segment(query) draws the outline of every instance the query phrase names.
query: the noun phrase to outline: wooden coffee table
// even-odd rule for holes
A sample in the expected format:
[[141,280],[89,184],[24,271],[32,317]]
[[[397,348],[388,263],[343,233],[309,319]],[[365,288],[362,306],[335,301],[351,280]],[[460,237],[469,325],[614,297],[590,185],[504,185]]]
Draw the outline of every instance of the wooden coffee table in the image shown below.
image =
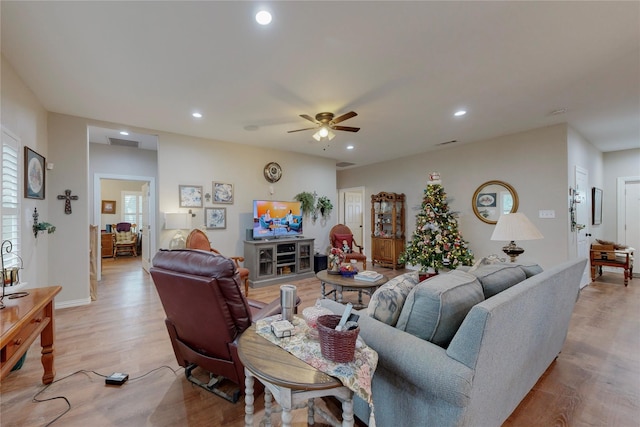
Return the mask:
[[[388,278],[384,276],[380,279],[374,282],[372,282],[357,280],[352,277],[344,277],[341,275],[337,275],[329,274],[327,270],[322,270],[315,275],[321,281],[321,290],[322,298],[327,298],[329,295],[334,294],[334,300],[340,303],[343,303],[343,292],[348,291],[358,291],[358,303],[354,304],[354,308],[363,308],[368,305],[362,303],[362,294],[363,292],[370,296],[374,293],[376,289],[387,282]],[[325,289],[326,285],[330,285],[334,288],[327,293]]]
[[[253,426],[254,402],[254,378],[258,379],[265,387],[265,424],[269,426],[272,409],[271,402],[273,396],[282,408],[282,427],[290,427],[292,419],[291,410],[297,408],[302,403],[307,403],[308,411],[308,425],[314,425],[314,404],[313,399],[317,397],[333,396],[342,402],[342,427],[350,427],[354,426],[353,405],[353,392],[342,384],[339,380],[318,370],[257,334],[254,324],[241,335],[238,341],[238,354],[245,367],[245,427]],[[331,416],[318,409],[318,413],[325,417]]]

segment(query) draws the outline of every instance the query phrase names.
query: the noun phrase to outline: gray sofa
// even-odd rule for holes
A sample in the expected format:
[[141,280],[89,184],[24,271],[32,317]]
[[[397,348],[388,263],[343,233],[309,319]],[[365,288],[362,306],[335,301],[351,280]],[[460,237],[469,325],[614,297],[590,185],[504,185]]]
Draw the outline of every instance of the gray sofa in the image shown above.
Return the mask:
[[[361,333],[366,343],[378,352],[379,360],[372,386],[376,425],[380,427],[413,426],[500,426],[519,404],[558,355],[565,340],[573,308],[578,296],[580,279],[585,268],[586,259],[569,261],[543,272],[537,266],[497,265],[484,265],[471,271],[454,270],[413,286],[411,282],[418,280],[409,273],[395,280],[395,290],[404,304],[384,297],[385,289],[379,288],[381,298],[372,297],[369,309],[359,311]],[[366,423],[369,418],[369,405],[356,397],[354,408],[357,416]],[[321,304],[336,313],[342,313],[344,306],[325,299]],[[437,313],[421,312],[424,307]]]

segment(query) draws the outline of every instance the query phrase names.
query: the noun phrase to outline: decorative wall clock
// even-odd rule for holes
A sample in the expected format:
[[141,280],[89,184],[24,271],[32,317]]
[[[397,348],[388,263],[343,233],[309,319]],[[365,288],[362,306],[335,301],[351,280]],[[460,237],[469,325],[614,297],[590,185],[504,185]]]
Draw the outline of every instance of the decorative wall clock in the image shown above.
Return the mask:
[[265,166],[264,171],[264,176],[267,181],[273,183],[279,181],[282,175],[282,170],[279,164],[274,162],[270,162]]

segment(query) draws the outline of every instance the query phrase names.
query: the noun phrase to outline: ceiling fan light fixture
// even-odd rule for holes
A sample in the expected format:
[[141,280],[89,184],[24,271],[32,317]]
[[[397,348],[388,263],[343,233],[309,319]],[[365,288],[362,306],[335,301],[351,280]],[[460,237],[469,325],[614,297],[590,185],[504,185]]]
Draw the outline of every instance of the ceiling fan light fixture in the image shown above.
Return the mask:
[[319,136],[322,138],[328,137],[329,133],[329,129],[325,126],[322,126],[318,131]]
[[322,139],[320,135],[319,136],[319,131],[315,133],[312,136],[315,140],[319,142]]

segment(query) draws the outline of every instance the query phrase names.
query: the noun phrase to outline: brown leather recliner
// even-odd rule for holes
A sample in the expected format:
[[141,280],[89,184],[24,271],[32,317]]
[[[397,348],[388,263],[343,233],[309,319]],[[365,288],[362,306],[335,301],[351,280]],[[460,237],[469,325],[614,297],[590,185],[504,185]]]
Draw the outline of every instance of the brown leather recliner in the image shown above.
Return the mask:
[[[240,289],[240,277],[233,261],[211,252],[185,249],[181,250],[162,250],[155,255],[150,273],[159,295],[166,314],[165,321],[178,364],[184,367],[186,377],[192,382],[232,402],[237,401],[244,386],[244,368],[238,356],[236,342],[239,337],[255,320],[281,312],[279,299],[267,304],[245,298]],[[207,384],[197,379],[191,372],[198,366],[212,374],[212,380]],[[232,393],[225,393],[217,387],[227,378],[238,386]]]

